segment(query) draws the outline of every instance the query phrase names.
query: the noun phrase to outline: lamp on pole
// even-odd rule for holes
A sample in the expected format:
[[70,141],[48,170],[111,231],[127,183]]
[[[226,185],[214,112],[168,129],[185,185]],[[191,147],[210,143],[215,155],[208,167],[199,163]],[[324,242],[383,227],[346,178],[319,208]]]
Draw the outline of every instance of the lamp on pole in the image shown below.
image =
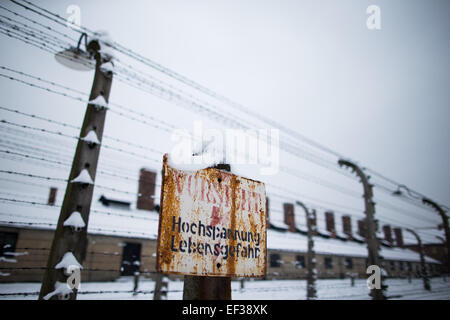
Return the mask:
[[308,272],[307,281],[307,299],[310,300],[317,298],[316,294],[315,283],[316,278],[315,257],[313,237],[312,222],[313,218],[312,214],[304,204],[300,201],[296,201],[296,204],[303,208],[306,214],[307,228],[308,229],[307,234],[308,240],[307,263],[307,268]]
[[[377,222],[374,217],[375,209],[375,204],[372,199],[373,197],[372,185],[368,182],[369,176],[366,176],[362,169],[357,165],[351,161],[340,159],[338,162],[339,166],[350,168],[359,177],[361,182],[363,185],[365,208],[367,231],[366,240],[368,251],[368,265],[375,265],[381,268],[381,259],[379,255],[380,244],[376,236],[377,226]],[[381,286],[380,289],[371,289],[370,296],[375,300],[385,300],[384,290],[388,287],[381,282]]]
[[416,232],[411,229],[406,228],[406,232],[407,231],[414,235],[417,240],[420,258],[421,268],[421,274],[423,279],[424,289],[428,290],[430,292],[431,288],[427,272],[425,263],[425,259],[423,249],[422,242],[419,236]]
[[434,201],[430,199],[417,194],[416,192],[412,192],[409,188],[404,185],[399,185],[396,191],[395,190],[392,194],[396,196],[401,196],[405,194],[400,190],[405,189],[408,195],[414,198],[422,201],[422,203],[434,209],[440,216],[442,220],[442,224],[445,234],[446,241],[447,261],[447,273],[450,273],[450,260],[448,258],[450,251],[450,234],[448,217],[443,207],[439,205]]
[[438,212],[442,219],[442,225],[444,229],[446,241],[447,257],[447,273],[449,273],[450,275],[450,261],[449,257],[450,251],[450,233],[449,226],[448,217],[445,210],[435,202],[428,198],[423,198],[422,201],[425,204],[431,207],[436,211]]
[[[41,288],[39,299],[76,299],[78,287],[75,279],[75,286],[71,282],[77,268],[79,285],[80,280],[80,270],[86,256],[87,244],[87,230],[95,178],[106,116],[107,104],[109,97],[112,81],[112,70],[105,70],[102,65],[111,61],[112,55],[102,53],[109,44],[105,40],[93,39],[88,42],[87,36],[84,32],[80,37],[77,47],[72,47],[56,54],[55,59],[65,66],[78,71],[85,71],[95,69],[94,79],[84,119],[71,168],[64,198],[53,239]],[[85,51],[79,48],[84,38]],[[74,220],[78,221],[75,228],[73,224]]]

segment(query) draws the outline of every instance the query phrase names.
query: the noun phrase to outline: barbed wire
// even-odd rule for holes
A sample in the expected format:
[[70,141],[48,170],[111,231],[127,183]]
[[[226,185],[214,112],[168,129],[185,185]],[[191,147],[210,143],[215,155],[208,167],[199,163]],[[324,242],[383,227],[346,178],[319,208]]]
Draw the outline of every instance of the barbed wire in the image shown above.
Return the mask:
[[[305,178],[313,182],[326,187],[329,188],[336,190],[342,193],[353,197],[360,198],[359,194],[352,190],[347,190],[335,185],[329,183],[316,177],[313,177],[309,175],[302,173],[298,173],[298,172],[288,168],[283,167],[282,170],[288,173],[298,177],[301,178]],[[150,160],[159,163],[159,160],[150,158],[147,160]],[[56,85],[54,82],[52,82],[46,81],[51,84]],[[120,149],[119,152],[126,152],[122,149]],[[129,154],[138,155],[134,153],[128,152]],[[42,80],[42,78],[36,77],[36,79]],[[20,74],[24,74],[23,72],[17,71]],[[13,69],[7,68],[5,69],[7,70],[11,70]],[[62,88],[68,89],[68,87],[64,87]],[[153,150],[156,152],[158,151]],[[114,147],[111,148],[114,149]]]
[[[189,105],[196,105],[198,109],[199,108],[202,107],[195,104],[196,103],[192,104],[192,103]],[[167,90],[162,89],[162,90],[164,94]],[[339,173],[343,173],[345,171],[338,171]],[[128,115],[122,114],[120,115],[125,116],[126,116]],[[305,154],[304,152],[299,155],[303,155]],[[128,80],[132,80],[134,79],[128,78]],[[182,98],[179,96],[177,96],[177,98]],[[348,175],[346,175],[352,178],[353,180],[353,177],[352,177]],[[217,115],[214,117],[217,118]],[[158,88],[156,89],[160,89],[162,88]],[[312,161],[314,162],[314,158]],[[152,87],[155,88],[155,86]],[[328,168],[330,168],[329,165]],[[282,144],[284,144],[283,142]],[[297,154],[298,156],[298,153]]]
[[[113,48],[126,55],[151,67],[152,68],[164,73],[190,86],[226,103],[238,109],[243,109],[247,113],[251,111],[223,96],[219,95],[208,89],[156,63],[147,58],[143,57],[129,49],[114,42]],[[12,1],[27,10],[31,11],[62,26],[67,27],[67,20],[64,18],[54,13],[28,1],[23,1],[39,10],[33,9],[27,6],[14,1]],[[341,155],[328,148],[327,148],[322,145],[318,144],[310,139],[305,137],[300,137],[298,133],[291,130],[289,133],[308,142],[318,148],[337,157],[341,157]],[[273,125],[277,124],[270,119],[265,118],[264,121],[272,124]],[[94,33],[87,28],[81,26],[81,29],[92,34]],[[253,116],[260,117],[262,116],[260,114],[254,113]],[[283,129],[286,129],[282,126]]]
[[[322,184],[322,185],[326,185],[328,184],[328,188],[330,186],[327,182],[326,184],[323,184],[323,183],[325,181],[322,181],[318,183],[322,183]],[[358,197],[359,197],[356,192],[354,194],[352,190],[352,192],[353,196]],[[394,210],[398,209],[396,208],[391,206],[390,209]],[[159,163],[159,160],[154,159],[152,160]],[[124,152],[123,148],[122,150],[121,148],[119,152]],[[344,193],[350,194],[350,193],[345,191]],[[338,192],[342,192],[343,191],[342,189]],[[34,160],[40,160],[35,158]],[[114,175],[117,177],[118,177],[118,175]],[[162,91],[166,91],[168,90],[164,90]],[[130,152],[127,153],[130,154]],[[333,189],[335,189],[334,186]],[[39,39],[42,40],[44,39]],[[19,154],[14,154],[17,155]],[[28,40],[30,40],[29,38]],[[317,183],[317,180],[316,181]]]

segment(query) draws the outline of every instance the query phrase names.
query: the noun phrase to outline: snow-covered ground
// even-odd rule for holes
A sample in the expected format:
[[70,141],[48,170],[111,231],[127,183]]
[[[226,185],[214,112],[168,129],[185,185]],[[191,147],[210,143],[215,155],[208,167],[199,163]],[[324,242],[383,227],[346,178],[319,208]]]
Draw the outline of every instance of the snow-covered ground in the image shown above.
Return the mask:
[[[232,281],[232,300],[246,299],[251,300],[302,300],[306,298],[306,280],[301,280],[251,280],[245,281],[243,290],[239,281]],[[153,299],[152,291],[155,285],[153,281],[144,279],[140,281],[137,295],[133,295],[133,278],[123,277],[114,282],[102,282],[82,283],[78,300],[93,300],[97,299],[112,300],[138,300]],[[431,283],[431,292],[424,290],[422,279],[412,279],[410,284],[407,279],[388,279],[385,283],[389,286],[387,294],[391,299],[417,299],[450,300],[450,278],[446,281],[442,278],[432,278]],[[365,280],[361,279],[355,280],[354,287],[350,286],[350,279],[337,280],[318,280],[317,286],[318,299],[369,299],[367,286]],[[12,284],[0,284],[0,299],[37,299],[37,293],[40,288],[40,283],[14,283]],[[168,287],[168,300],[182,300],[183,281],[170,281]],[[23,293],[20,295],[8,295],[14,293]]]

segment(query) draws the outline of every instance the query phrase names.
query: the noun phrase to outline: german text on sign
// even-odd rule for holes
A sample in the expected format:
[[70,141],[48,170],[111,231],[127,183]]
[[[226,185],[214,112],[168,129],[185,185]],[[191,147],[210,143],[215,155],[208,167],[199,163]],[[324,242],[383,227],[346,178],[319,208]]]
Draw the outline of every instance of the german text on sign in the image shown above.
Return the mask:
[[209,168],[193,172],[183,171],[170,166],[165,155],[163,165],[163,179],[161,195],[161,206],[158,239],[157,268],[159,272],[189,275],[208,276],[259,277],[264,276],[266,263],[266,204],[265,187],[263,183],[249,179],[243,178],[221,170]]

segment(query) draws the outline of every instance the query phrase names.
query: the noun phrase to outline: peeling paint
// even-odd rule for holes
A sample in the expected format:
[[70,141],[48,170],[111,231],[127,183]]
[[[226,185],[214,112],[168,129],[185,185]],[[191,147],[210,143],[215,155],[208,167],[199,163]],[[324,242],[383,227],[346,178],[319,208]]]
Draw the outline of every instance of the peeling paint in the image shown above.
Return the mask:
[[193,172],[179,170],[168,165],[166,155],[164,155],[161,194],[161,204],[157,250],[157,271],[164,273],[204,276],[247,277],[264,277],[266,269],[266,200],[265,187],[264,183],[234,175],[230,173],[213,168],[208,168]]

